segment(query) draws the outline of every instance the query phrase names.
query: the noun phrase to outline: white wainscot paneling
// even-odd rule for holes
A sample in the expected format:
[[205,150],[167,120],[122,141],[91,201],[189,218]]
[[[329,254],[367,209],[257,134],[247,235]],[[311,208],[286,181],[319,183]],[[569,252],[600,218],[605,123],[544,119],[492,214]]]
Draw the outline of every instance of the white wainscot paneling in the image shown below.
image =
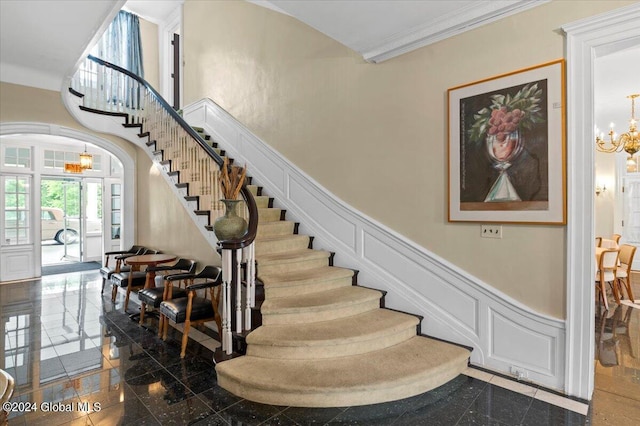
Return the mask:
[[334,236],[347,248],[354,253],[356,248],[356,228],[355,224],[344,218],[321,202],[317,195],[308,190],[308,186],[303,186],[298,182],[288,178],[289,200],[297,205],[302,212],[316,212],[314,216],[308,218],[318,226],[324,227]]
[[21,247],[5,248],[0,254],[0,281],[7,281],[31,278],[35,277],[34,256],[34,246],[19,246]]
[[551,336],[545,335],[516,323],[495,311],[491,311],[491,356],[506,362],[513,362],[529,370],[533,370],[544,374],[551,375],[555,374],[555,366],[554,351],[556,344],[555,339]]
[[205,99],[184,108],[184,117],[191,125],[203,127],[224,150],[240,164],[247,164],[254,183],[265,187],[265,194],[275,197],[275,206],[288,210],[287,219],[301,221],[300,231],[315,236],[314,246],[336,251],[336,265],[360,270],[358,280],[361,285],[388,290],[385,306],[423,316],[422,331],[429,335],[473,347],[471,363],[511,375],[513,365],[525,370],[528,380],[562,391],[564,387],[565,321],[537,313],[475,277],[351,207],[333,195],[210,100]]
[[404,283],[414,283],[412,288],[438,309],[443,311],[450,315],[461,325],[476,336],[478,332],[477,314],[478,308],[477,301],[435,276],[421,264],[415,262],[408,257],[395,250],[386,243],[365,232],[363,236],[363,258],[384,270],[388,267],[394,271],[394,277]]

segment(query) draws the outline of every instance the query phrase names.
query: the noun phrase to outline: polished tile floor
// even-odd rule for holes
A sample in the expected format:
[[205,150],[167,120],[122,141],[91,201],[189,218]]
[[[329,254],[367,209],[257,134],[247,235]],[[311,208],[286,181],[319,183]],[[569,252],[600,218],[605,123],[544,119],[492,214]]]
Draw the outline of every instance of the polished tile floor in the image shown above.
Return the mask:
[[[406,400],[360,407],[313,409],[264,405],[241,399],[225,391],[217,385],[211,349],[215,348],[212,332],[206,329],[189,342],[187,358],[179,359],[180,329],[173,329],[166,343],[156,337],[154,320],[145,328],[130,320],[123,310],[121,296],[114,305],[107,294],[100,295],[101,280],[97,270],[44,277],[40,280],[0,285],[0,328],[5,337],[0,348],[0,367],[16,378],[17,386],[12,400],[14,408],[22,410],[10,413],[9,425],[66,424],[90,425],[167,424],[229,425],[574,425],[592,424],[588,405],[561,397],[545,390],[519,383],[476,369],[471,369],[439,388]],[[618,358],[619,372],[609,374],[613,379],[628,373],[636,393],[638,386],[638,333],[631,344],[633,352]],[[612,399],[620,404],[629,404],[623,395],[613,394]],[[640,310],[629,313],[637,327]],[[607,340],[613,326],[604,325]],[[627,318],[628,308],[615,317]],[[623,352],[629,344],[622,342],[618,347]]]
[[597,314],[595,320],[595,337],[596,341],[595,354],[595,388],[592,406],[592,425],[597,426],[602,425],[631,426],[640,425],[640,305],[640,273],[634,273],[632,277],[634,297],[638,303],[635,309],[627,300],[620,305],[616,304],[613,298],[609,297],[609,310],[605,311],[601,305],[597,304]]

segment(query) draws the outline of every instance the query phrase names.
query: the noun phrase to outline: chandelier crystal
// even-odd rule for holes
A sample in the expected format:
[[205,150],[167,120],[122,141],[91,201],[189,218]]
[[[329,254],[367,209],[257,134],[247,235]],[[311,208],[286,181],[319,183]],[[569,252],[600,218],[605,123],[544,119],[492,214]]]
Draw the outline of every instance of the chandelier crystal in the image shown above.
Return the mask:
[[637,121],[635,117],[635,98],[640,97],[640,94],[633,94],[626,97],[631,99],[631,118],[629,122],[629,131],[617,137],[613,129],[613,122],[611,125],[610,131],[608,132],[609,138],[605,140],[604,134],[596,135],[596,150],[607,153],[620,152],[623,150],[629,154],[628,161],[634,161],[633,155],[640,150],[640,139],[637,128]]

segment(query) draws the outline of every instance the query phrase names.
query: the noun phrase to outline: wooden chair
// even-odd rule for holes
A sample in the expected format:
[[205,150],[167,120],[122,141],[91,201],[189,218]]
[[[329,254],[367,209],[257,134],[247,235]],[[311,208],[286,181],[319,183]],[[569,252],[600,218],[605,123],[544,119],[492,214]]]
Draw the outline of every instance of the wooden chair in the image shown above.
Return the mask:
[[[112,274],[111,278],[112,290],[112,301],[114,304],[117,295],[118,287],[126,287],[125,305],[123,310],[127,311],[131,291],[137,288],[145,287],[147,275],[146,270],[144,271],[137,270],[139,267],[131,268],[126,271],[122,271]],[[158,250],[144,249],[139,255],[150,254],[159,254]]]
[[619,244],[621,237],[621,235],[619,234],[613,234],[611,238],[612,240],[616,242],[616,244]]
[[[144,288],[138,291],[138,297],[141,303],[140,319],[138,323],[143,324],[144,320],[145,312],[148,306],[158,309],[162,301],[174,298],[187,297],[186,290],[181,289],[181,283],[188,277],[195,273],[197,265],[197,261],[182,258],[177,260],[174,264],[168,265],[151,266],[147,268],[147,272],[151,270],[155,272],[161,272],[162,275],[157,275],[155,279],[160,279],[164,284],[161,286],[153,286],[154,283],[147,283]],[[178,287],[172,288],[167,287],[173,287],[174,282],[178,284]],[[162,324],[159,324],[160,331]]]
[[619,264],[616,273],[616,290],[620,290],[620,294],[623,294],[622,288],[626,289],[628,299],[633,303],[635,299],[632,291],[631,278],[631,268],[637,247],[627,244],[620,245]]
[[[185,357],[189,331],[192,324],[199,325],[208,321],[216,321],[219,333],[221,329],[221,318],[219,314],[219,298],[221,290],[222,278],[221,268],[214,266],[207,266],[197,274],[188,277],[187,294],[186,298],[166,300],[160,303],[160,313],[164,317],[162,338],[166,341],[168,330],[169,320],[184,324],[180,358]],[[197,290],[204,290],[204,297],[198,297]]]
[[595,246],[597,247],[601,247],[602,241],[602,237],[595,237]]
[[[145,247],[136,245],[134,245],[128,250],[114,251],[106,252],[104,264],[99,271],[102,277],[102,284],[101,295],[103,292],[107,281],[109,281],[113,273],[125,272],[129,270],[129,266],[122,266],[122,262],[126,257],[141,254]],[[113,266],[109,265],[112,255],[117,263]]]
[[612,290],[617,303],[619,304],[620,302],[619,296],[615,285],[616,275],[618,264],[619,250],[615,249],[607,249],[602,251],[599,257],[597,267],[595,280],[596,282],[596,289],[599,293],[606,310],[610,309],[609,308],[606,291],[606,284],[607,282],[611,283]]

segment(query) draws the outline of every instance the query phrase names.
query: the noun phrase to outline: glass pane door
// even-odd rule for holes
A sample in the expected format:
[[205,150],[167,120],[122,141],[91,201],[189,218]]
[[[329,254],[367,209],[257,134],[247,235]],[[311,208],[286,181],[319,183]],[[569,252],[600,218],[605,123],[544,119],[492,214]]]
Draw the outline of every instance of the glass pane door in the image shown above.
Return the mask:
[[47,265],[61,263],[68,261],[75,262],[81,261],[83,224],[82,217],[82,188],[81,181],[76,179],[43,178],[41,182],[41,198],[42,264]]

